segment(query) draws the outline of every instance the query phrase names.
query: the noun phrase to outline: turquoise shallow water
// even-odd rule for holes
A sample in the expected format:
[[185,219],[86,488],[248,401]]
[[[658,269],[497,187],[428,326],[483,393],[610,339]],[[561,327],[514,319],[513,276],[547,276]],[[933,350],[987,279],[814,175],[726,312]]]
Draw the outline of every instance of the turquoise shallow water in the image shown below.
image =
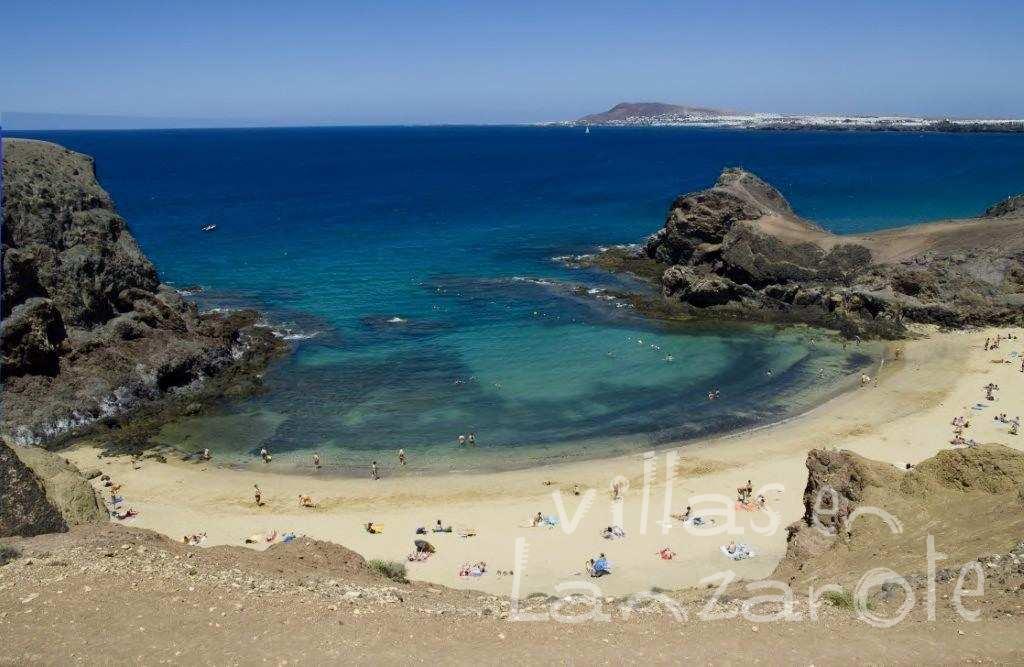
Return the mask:
[[[815,332],[739,326],[670,327],[642,320],[613,300],[575,294],[568,285],[597,289],[619,286],[613,277],[565,268],[552,257],[591,250],[601,244],[637,242],[659,227],[674,195],[710,185],[724,166],[743,164],[780,188],[799,212],[839,232],[862,231],[940,217],[971,215],[1024,186],[1024,135],[730,132],[663,128],[596,130],[589,135],[567,128],[479,128],[455,127],[32,133],[96,156],[99,176],[166,282],[203,286],[202,307],[257,307],[295,343],[295,353],[266,372],[267,393],[167,427],[163,440],[186,448],[212,447],[222,456],[246,457],[264,445],[286,460],[319,448],[332,466],[362,466],[375,457],[390,462],[397,447],[405,447],[417,469],[517,466],[537,461],[649,448],[679,438],[760,424],[797,412],[869,360],[869,349],[845,348]],[[457,451],[455,437],[472,429],[481,444],[474,452]],[[706,391],[719,388],[724,400],[708,403]],[[216,233],[201,233],[205,224],[218,224]]]

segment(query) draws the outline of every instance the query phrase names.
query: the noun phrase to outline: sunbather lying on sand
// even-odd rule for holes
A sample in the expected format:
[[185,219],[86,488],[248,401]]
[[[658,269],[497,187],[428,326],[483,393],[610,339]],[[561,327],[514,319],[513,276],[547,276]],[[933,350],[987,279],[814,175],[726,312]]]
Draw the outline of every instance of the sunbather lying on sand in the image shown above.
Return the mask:
[[597,559],[590,559],[587,564],[586,570],[591,577],[599,577],[612,574],[610,562],[602,552]]
[[463,564],[458,572],[458,576],[463,577],[479,577],[486,573],[486,563],[482,561],[474,564],[473,565]]
[[369,522],[364,526],[368,533],[374,534],[378,534],[383,532],[383,525],[371,522]]
[[747,545],[743,543],[736,543],[735,541],[731,541],[728,545],[723,545],[721,549],[724,555],[734,560],[741,560],[753,557],[755,554],[753,550]]
[[301,507],[314,508],[317,506],[310,496],[300,494],[298,497],[298,502]]
[[613,539],[624,538],[626,535],[625,531],[619,526],[613,525],[614,526],[609,526],[602,532],[602,536],[606,539]]
[[278,535],[276,530],[271,530],[262,535],[260,534],[254,534],[244,539],[244,544],[272,543],[276,541]]
[[691,506],[687,506],[684,512],[672,514],[671,516],[676,519],[680,521],[685,522],[689,520],[691,516],[692,511]]

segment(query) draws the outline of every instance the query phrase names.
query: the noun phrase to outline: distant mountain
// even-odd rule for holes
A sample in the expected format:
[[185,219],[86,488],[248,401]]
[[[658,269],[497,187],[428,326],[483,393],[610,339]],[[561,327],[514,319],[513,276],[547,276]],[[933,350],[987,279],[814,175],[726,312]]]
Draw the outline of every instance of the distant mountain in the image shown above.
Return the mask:
[[755,113],[739,112],[712,108],[651,102],[628,103],[624,102],[616,105],[607,111],[585,116],[576,120],[561,121],[556,125],[579,126],[670,126],[770,130],[815,130],[970,132],[1024,132],[1024,119],[944,119],[903,116],[881,116]]
[[733,112],[714,108],[679,105],[656,102],[623,102],[602,113],[591,114],[578,119],[577,124],[643,124],[645,119],[649,119],[665,117],[720,117],[734,115]]

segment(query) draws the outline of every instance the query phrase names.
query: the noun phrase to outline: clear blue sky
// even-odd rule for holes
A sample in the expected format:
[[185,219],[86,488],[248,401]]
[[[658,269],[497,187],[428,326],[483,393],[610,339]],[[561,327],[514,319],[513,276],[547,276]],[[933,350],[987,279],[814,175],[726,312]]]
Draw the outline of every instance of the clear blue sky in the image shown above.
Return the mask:
[[688,103],[757,111],[875,113],[1024,117],[1024,0],[785,1],[557,2],[334,1],[218,2],[134,2],[3,0],[2,9],[0,111],[176,117],[276,124],[526,122],[577,117],[624,100]]

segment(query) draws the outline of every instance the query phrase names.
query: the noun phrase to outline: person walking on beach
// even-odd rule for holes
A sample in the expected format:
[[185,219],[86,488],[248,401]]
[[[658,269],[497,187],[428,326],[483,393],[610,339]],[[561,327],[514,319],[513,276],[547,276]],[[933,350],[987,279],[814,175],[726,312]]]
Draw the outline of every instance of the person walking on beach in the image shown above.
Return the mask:
[[254,496],[256,505],[259,507],[263,506],[262,497],[261,491],[258,485],[254,484]]
[[406,464],[406,456],[403,448],[398,449],[398,458],[400,465],[405,466]]
[[312,456],[312,461],[315,469],[320,471],[321,467],[321,458],[318,452],[314,452]]
[[374,480],[379,480],[380,478],[377,461],[373,461],[371,465],[371,478]]
[[260,451],[260,455],[265,464],[269,464],[273,458],[266,447],[262,447]]

